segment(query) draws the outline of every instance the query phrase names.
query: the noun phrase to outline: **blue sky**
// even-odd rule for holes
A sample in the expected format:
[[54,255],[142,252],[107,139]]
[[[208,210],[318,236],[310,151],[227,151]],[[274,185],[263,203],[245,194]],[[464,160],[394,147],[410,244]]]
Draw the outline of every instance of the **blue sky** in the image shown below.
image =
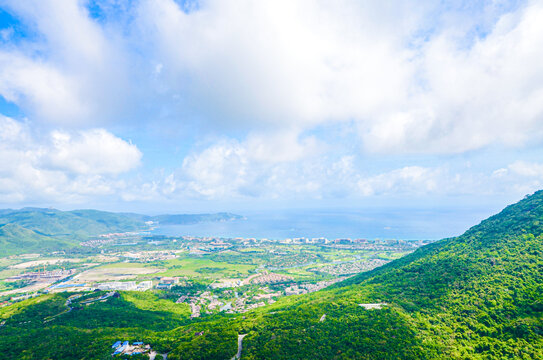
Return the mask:
[[293,207],[301,208],[356,207],[480,208],[497,209],[543,187],[543,67],[543,1],[368,2],[348,1],[179,1],[169,0],[30,2],[0,0],[0,207],[45,206],[68,208],[93,207],[112,210],[154,212],[169,211],[260,210]]

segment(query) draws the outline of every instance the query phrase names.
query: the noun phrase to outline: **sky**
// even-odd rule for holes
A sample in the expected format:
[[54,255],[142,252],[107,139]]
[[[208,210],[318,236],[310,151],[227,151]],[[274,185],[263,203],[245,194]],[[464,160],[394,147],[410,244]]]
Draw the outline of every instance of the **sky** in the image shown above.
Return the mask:
[[289,208],[353,208],[376,207],[488,209],[490,213],[543,187],[543,1],[336,1],[154,0],[36,1],[0,0],[0,207],[51,206],[63,209],[94,208],[117,211],[164,212],[244,211]]

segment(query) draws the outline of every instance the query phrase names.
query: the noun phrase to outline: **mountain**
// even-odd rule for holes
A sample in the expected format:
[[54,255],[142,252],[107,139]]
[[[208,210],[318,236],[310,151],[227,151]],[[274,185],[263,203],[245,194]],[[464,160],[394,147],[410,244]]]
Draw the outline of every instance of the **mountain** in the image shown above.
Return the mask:
[[[273,316],[266,317],[257,325],[261,330],[247,336],[248,344],[252,344],[246,358],[264,358],[272,355],[276,358],[352,358],[385,359],[389,358],[434,359],[543,359],[543,192],[539,191],[468,230],[463,235],[425,246],[403,258],[370,272],[361,274],[325,291],[300,299]],[[386,303],[382,310],[361,310],[357,303]],[[317,320],[323,313],[327,313],[326,324],[318,324]]]
[[194,224],[204,222],[218,222],[236,220],[240,220],[244,217],[232,213],[220,212],[222,213],[208,214],[189,214],[167,215],[161,215],[150,217],[149,220],[154,221],[161,225],[181,225]]
[[149,229],[148,221],[151,221],[165,225],[180,224],[192,224],[207,221],[222,221],[233,220],[243,218],[238,215],[228,213],[206,214],[184,214],[151,216],[139,214],[109,212],[94,210],[83,210],[63,211],[55,209],[37,208],[25,208],[18,210],[6,209],[0,210],[0,237],[0,253],[8,255],[34,251],[43,252],[62,250],[76,246],[83,240],[102,234],[121,232],[140,231]]
[[68,236],[78,238],[110,232],[139,230],[147,227],[141,220],[133,219],[121,214],[94,210],[85,210],[63,211],[53,209],[31,208],[25,208],[0,214],[0,224],[15,224],[43,235],[50,236]]
[[[537,359],[543,359],[543,192],[539,191],[475,226],[458,237],[446,239],[423,247],[411,254],[372,271],[360,274],[334,286],[311,294],[281,298],[276,303],[243,314],[217,315],[191,320],[168,310],[167,306],[156,308],[150,294],[140,295],[137,308],[126,293],[108,303],[94,305],[71,313],[55,323],[43,324],[44,313],[52,315],[62,311],[66,294],[33,299],[13,309],[7,308],[0,309],[0,315],[9,319],[1,330],[0,353],[15,358],[74,358],[89,359],[110,357],[108,348],[116,338],[143,339],[161,352],[168,352],[168,359],[229,359],[236,353],[238,334],[244,334],[242,359]],[[381,304],[367,310],[368,304]]]
[[8,255],[13,254],[20,253],[22,248],[27,252],[44,252],[57,250],[61,248],[67,249],[74,246],[68,241],[57,239],[44,235],[42,235],[34,231],[15,224],[6,224],[0,226],[0,247],[2,254]]
[[[458,237],[443,240],[423,247],[411,254],[372,271],[360,274],[331,288],[304,296],[283,298],[272,306],[256,311],[242,320],[232,320],[214,335],[231,331],[247,334],[244,340],[243,359],[511,359],[543,359],[543,192],[539,191],[475,226]],[[201,345],[202,339],[192,338],[172,349],[171,358],[220,358],[219,346],[205,350]],[[384,303],[381,309],[368,310],[359,305]],[[203,324],[195,324],[190,328],[200,332],[207,327]],[[180,337],[189,326],[171,332]],[[326,314],[325,321],[319,321]]]

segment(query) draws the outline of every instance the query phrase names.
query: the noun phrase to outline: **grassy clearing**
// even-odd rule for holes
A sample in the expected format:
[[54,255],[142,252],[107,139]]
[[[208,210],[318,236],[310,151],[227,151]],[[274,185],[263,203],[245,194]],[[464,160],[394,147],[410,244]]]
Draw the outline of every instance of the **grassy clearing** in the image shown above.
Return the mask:
[[47,295],[42,295],[38,297],[25,300],[12,304],[12,305],[0,308],[0,319],[5,319],[9,318],[14,315],[19,313],[29,306],[32,305],[37,304],[50,299],[54,297],[54,294],[45,294]]
[[288,275],[294,277],[295,280],[310,280],[316,278],[317,276],[315,273],[307,271],[305,268],[293,268],[289,269],[285,269],[280,271],[277,271],[277,273]]
[[[181,259],[173,259],[168,261],[163,265],[169,270],[156,274],[159,276],[185,276],[191,278],[198,278],[213,279],[233,277],[244,277],[248,275],[250,271],[254,270],[256,267],[255,265],[237,264],[232,264],[225,262],[219,262],[204,258],[192,258],[189,257]],[[216,269],[220,269],[212,272],[203,271],[199,272],[196,270],[205,269],[205,268]]]
[[259,253],[267,252],[267,250],[262,248],[253,247],[250,247],[246,248],[241,248],[237,251],[242,252],[261,252]]
[[[165,270],[162,268],[150,267],[146,267],[141,264],[132,264],[140,266],[130,266],[124,267],[107,265],[90,269],[83,272],[77,276],[77,279],[84,282],[89,281],[107,281],[126,280],[138,278],[141,275],[152,275]],[[124,263],[122,264],[129,265],[128,263]]]
[[113,263],[109,263],[100,267],[100,269],[104,269],[123,268],[123,269],[130,268],[146,268],[145,264],[140,263],[120,262],[117,262]]
[[19,269],[6,269],[0,271],[0,280],[3,280],[12,276],[17,275],[23,273],[23,270]]
[[6,267],[22,262],[21,260],[12,259],[8,258],[0,258],[0,268],[5,267]]
[[149,292],[122,292],[122,298],[126,301],[131,303],[140,310],[169,312],[185,317],[189,317],[191,312],[188,304],[177,304],[170,300],[160,299],[155,293]]

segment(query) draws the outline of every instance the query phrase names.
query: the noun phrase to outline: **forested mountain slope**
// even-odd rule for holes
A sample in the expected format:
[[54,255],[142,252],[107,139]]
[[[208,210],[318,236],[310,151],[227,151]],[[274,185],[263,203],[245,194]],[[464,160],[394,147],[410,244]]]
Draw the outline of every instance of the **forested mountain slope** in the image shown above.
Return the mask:
[[[318,341],[306,347],[307,337],[302,336],[304,331],[292,325],[281,328],[279,319],[268,318],[265,331],[260,331],[254,337],[256,349],[267,347],[274,342],[278,353],[287,358],[283,349],[292,348],[303,349],[316,358],[343,357],[334,350],[343,351],[360,348],[352,357],[357,358],[394,358],[394,353],[404,358],[497,358],[543,359],[543,192],[540,191],[470,229],[460,237],[448,239],[426,246],[403,258],[371,272],[359,275],[331,289],[306,299],[291,310],[291,314],[308,309],[314,309],[313,318],[320,312],[334,311],[339,317],[353,320],[350,326],[336,325],[340,330],[336,339],[330,336],[329,329],[310,336]],[[355,303],[374,303],[387,302],[388,310],[372,310],[361,315],[354,308]],[[333,345],[347,336],[352,336],[352,344],[343,348]],[[383,327],[378,324],[394,316],[396,324]],[[411,353],[405,354],[406,344],[399,343],[398,338],[408,339]],[[386,352],[377,354],[371,349],[379,344],[383,344]],[[323,357],[324,350],[319,347],[328,342],[329,353]],[[371,346],[365,347],[359,344],[369,340],[367,336],[372,336]],[[315,323],[315,329],[327,327]],[[352,325],[360,329],[353,332]],[[255,350],[257,357],[263,353]],[[394,334],[403,329],[403,334]],[[277,330],[283,335],[277,336]]]
[[128,217],[122,214],[92,210],[61,211],[54,209],[32,208],[25,208],[18,210],[0,210],[0,250],[4,255],[34,252],[45,252],[67,250],[78,245],[80,241],[96,235],[113,232],[122,232],[138,230],[146,228],[144,221]]

